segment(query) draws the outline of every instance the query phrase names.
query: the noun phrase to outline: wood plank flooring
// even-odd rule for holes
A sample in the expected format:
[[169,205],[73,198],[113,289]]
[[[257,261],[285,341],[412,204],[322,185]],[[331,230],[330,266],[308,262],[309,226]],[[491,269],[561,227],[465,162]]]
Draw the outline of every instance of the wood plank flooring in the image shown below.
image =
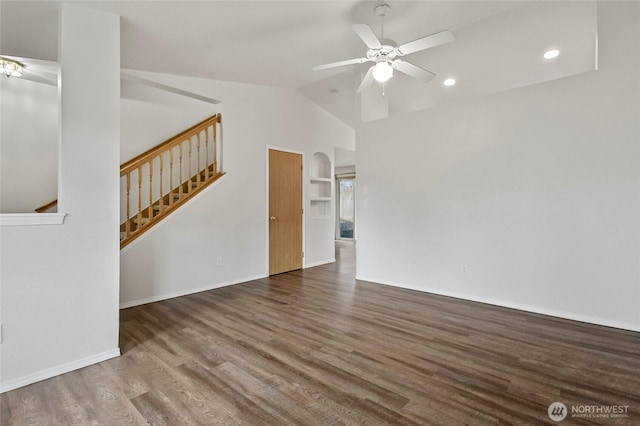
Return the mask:
[[640,425],[640,334],[574,322],[354,280],[354,246],[343,241],[337,245],[339,262],[121,311],[121,357],[0,395],[2,425],[122,425],[127,424],[202,425],[431,425],[554,424],[547,415],[548,404],[558,400],[568,406],[628,406],[627,418],[567,418],[559,424]]

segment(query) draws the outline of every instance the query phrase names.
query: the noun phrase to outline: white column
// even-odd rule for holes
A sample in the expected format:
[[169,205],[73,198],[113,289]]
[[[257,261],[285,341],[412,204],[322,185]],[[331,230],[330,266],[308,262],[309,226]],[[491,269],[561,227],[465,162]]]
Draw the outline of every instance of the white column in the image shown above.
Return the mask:
[[1,346],[0,391],[9,390],[113,357],[118,356],[119,300],[119,238],[118,223],[120,95],[119,36],[119,17],[90,9],[78,4],[61,3],[60,10],[59,51],[61,92],[60,99],[59,211],[67,214],[63,225],[2,227],[0,269],[3,342]]
[[[84,279],[85,296],[94,307],[92,321],[102,321],[100,332],[107,336],[110,344],[98,343],[107,347],[117,348],[118,340],[119,273],[119,165],[120,135],[120,17],[114,14],[93,10],[77,4],[62,3],[60,13],[59,48],[60,76],[60,127],[59,212],[68,213],[65,224],[68,243],[73,245],[74,259],[67,259],[80,267],[82,273],[75,279]],[[87,303],[86,299],[77,302]]]

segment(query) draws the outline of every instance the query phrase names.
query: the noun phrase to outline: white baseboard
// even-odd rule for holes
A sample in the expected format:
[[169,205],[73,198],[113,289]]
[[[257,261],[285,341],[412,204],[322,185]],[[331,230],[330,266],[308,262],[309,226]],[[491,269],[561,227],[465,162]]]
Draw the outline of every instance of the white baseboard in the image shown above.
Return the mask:
[[560,318],[587,323],[615,328],[637,332],[640,332],[640,324],[636,324],[579,314],[541,307],[488,298],[462,293],[443,291],[436,289],[420,287],[381,280],[357,275],[355,279],[373,283],[409,289],[437,295],[455,298],[497,306],[528,312]]
[[120,356],[120,348],[114,349],[73,361],[57,366],[29,374],[28,375],[0,383],[0,393],[2,393],[63,374]]
[[214,289],[248,282],[259,279],[265,278],[269,275],[261,274],[262,275],[257,275],[210,285],[203,287],[177,291],[168,293],[151,296],[144,298],[127,301],[120,302],[120,309],[122,309],[170,299],[197,293]]
[[304,268],[304,269],[327,264],[334,263],[336,262],[335,257],[334,259],[330,259],[317,262],[309,263],[305,263]]

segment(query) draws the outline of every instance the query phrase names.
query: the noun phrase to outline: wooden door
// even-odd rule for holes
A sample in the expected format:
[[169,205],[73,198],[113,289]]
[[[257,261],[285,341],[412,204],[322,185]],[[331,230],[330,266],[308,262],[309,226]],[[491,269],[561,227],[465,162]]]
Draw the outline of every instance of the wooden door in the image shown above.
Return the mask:
[[302,243],[302,155],[269,149],[269,274],[272,275],[302,268],[302,258],[303,254]]

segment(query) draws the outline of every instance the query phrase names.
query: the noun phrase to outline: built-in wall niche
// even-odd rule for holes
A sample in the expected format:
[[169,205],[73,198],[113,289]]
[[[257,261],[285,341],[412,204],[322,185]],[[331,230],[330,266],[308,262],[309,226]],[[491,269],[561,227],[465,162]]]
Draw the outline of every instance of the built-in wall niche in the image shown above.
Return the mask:
[[332,190],[332,165],[327,155],[321,152],[316,152],[311,156],[309,167],[309,185],[310,213],[312,217],[317,217],[326,218],[330,217],[331,210]]

